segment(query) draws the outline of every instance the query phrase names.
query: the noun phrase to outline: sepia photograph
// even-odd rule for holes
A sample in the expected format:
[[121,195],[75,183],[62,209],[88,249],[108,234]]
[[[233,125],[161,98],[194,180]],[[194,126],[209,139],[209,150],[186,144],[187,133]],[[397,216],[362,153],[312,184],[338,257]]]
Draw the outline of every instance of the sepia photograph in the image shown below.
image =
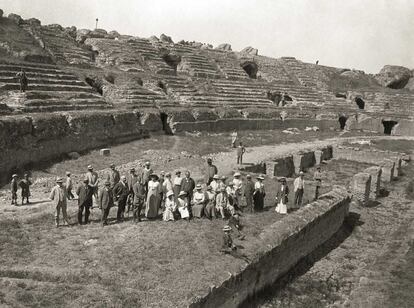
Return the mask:
[[414,1],[410,0],[196,0],[88,0],[0,0],[0,308],[375,308],[414,308],[414,175],[414,30]]

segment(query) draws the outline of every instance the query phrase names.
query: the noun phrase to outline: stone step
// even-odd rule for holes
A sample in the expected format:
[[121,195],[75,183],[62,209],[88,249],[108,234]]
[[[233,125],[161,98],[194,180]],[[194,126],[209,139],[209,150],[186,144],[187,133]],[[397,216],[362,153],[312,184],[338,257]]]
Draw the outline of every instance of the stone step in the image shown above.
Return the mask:
[[[95,90],[90,87],[86,86],[64,85],[57,84],[57,85],[50,86],[52,85],[34,84],[29,83],[28,90],[28,91],[32,90],[49,91],[64,91],[85,92],[89,92],[96,93]],[[20,88],[20,84],[16,83],[10,83],[3,86],[4,91],[5,90],[19,90]]]
[[20,71],[22,67],[24,69],[26,73],[39,73],[65,75],[70,74],[66,72],[57,68],[58,67],[46,66],[44,66],[46,67],[29,64],[31,65],[21,64],[0,64],[0,72],[5,71],[9,71],[20,72]]
[[[35,79],[45,79],[64,80],[78,80],[78,77],[71,74],[53,74],[38,72],[27,72],[26,70],[26,74],[29,80],[29,81]],[[5,77],[11,77],[15,78],[16,74],[20,71],[14,70],[16,71],[8,71],[0,70],[0,76]]]
[[102,96],[95,92],[85,92],[63,91],[37,91],[29,90],[31,91],[26,91],[24,95],[28,99],[97,99],[101,100]]
[[31,99],[25,101],[25,106],[45,106],[52,105],[56,106],[61,105],[86,105],[93,106],[91,105],[100,106],[104,106],[108,105],[107,101],[95,99],[73,99],[69,100],[61,99],[48,99],[44,100],[38,99]]
[[[28,75],[29,84],[33,83],[38,84],[44,84],[42,85],[50,84],[71,85],[76,85],[85,86],[85,83],[79,80],[69,80],[61,79],[59,80],[53,79],[35,78],[31,79]],[[16,83],[17,79],[16,77],[2,77],[0,73],[0,84],[1,82],[8,83]]]

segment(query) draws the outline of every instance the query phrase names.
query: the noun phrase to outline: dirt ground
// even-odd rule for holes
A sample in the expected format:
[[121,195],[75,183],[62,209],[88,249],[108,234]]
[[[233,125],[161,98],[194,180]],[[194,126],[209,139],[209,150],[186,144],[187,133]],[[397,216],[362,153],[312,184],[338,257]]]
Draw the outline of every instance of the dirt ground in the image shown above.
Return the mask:
[[[0,241],[0,306],[23,307],[182,307],[196,294],[203,294],[211,285],[218,284],[245,264],[245,260],[220,253],[223,220],[202,220],[168,222],[152,221],[135,224],[130,221],[102,228],[98,222],[101,213],[96,208],[92,212],[92,224],[85,226],[76,225],[56,229],[53,224],[53,208],[46,198],[54,178],[66,170],[73,170],[75,183],[81,180],[84,166],[93,162],[102,178],[107,170],[108,161],[115,161],[120,171],[124,172],[148,159],[152,161],[156,172],[163,170],[190,169],[198,182],[203,178],[203,164],[207,156],[212,157],[219,169],[219,173],[229,175],[237,169],[234,150],[228,148],[228,136],[216,135],[207,137],[192,135],[168,137],[160,136],[110,148],[113,154],[108,158],[99,156],[95,150],[75,160],[66,160],[33,172],[35,184],[32,190],[34,204],[27,206],[10,207],[7,189],[0,190],[0,222],[1,226]],[[243,134],[243,142],[250,136],[251,142],[245,157],[247,163],[256,163],[269,157],[319,145],[325,145],[349,140],[339,136],[326,140],[316,140],[316,135],[281,135],[276,137],[267,131],[260,142],[260,131]],[[276,184],[275,179],[266,179],[267,194],[265,211],[258,214],[245,214],[242,218],[246,240],[237,242],[241,252],[248,257],[252,257],[260,246],[257,236],[266,226],[284,217],[274,212],[274,195]],[[323,167],[326,176],[322,192],[328,191],[333,184],[340,183],[355,171],[365,166],[332,161]],[[76,203],[72,200],[69,205],[70,220],[75,222]],[[305,201],[313,199],[313,184],[309,183]],[[306,179],[311,179],[313,172],[312,168],[306,175]],[[112,209],[111,216],[113,220],[116,209]],[[201,146],[201,140],[211,142]]]

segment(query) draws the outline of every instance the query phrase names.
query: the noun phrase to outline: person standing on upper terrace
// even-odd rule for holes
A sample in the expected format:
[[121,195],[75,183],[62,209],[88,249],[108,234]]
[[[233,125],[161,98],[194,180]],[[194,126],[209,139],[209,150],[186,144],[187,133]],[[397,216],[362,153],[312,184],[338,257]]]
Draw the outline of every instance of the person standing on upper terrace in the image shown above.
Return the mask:
[[209,184],[213,181],[214,175],[216,175],[218,172],[218,170],[216,166],[212,164],[212,159],[210,158],[207,159],[206,181],[207,185],[211,185]]
[[295,192],[294,201],[294,208],[300,208],[302,204],[304,191],[305,185],[304,176],[304,172],[302,171],[300,171],[299,176],[294,181],[294,194]]
[[236,147],[236,143],[238,136],[238,134],[236,130],[234,130],[231,134],[231,144],[234,149]]
[[16,74],[16,76],[19,80],[20,86],[20,92],[23,93],[27,90],[28,84],[28,79],[24,70],[21,67],[21,71]]

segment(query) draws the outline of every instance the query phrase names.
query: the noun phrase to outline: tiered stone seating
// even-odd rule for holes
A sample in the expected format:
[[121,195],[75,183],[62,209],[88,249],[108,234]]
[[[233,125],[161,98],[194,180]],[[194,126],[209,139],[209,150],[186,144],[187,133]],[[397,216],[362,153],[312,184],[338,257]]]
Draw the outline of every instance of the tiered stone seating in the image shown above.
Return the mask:
[[198,95],[198,93],[196,89],[190,81],[189,81],[185,78],[177,76],[166,76],[162,78],[162,80],[166,85],[168,91],[170,91],[173,96],[182,101],[187,101],[191,100],[191,98]]
[[91,46],[92,50],[99,52],[95,59],[97,66],[101,67],[112,66],[124,71],[133,72],[144,72],[144,69],[142,65],[143,60],[141,56],[137,53],[135,48],[126,42],[126,40],[103,39],[93,38],[88,38],[85,42],[86,45]]
[[160,55],[157,49],[153,46],[149,40],[145,39],[137,38],[127,40],[127,43],[134,48],[134,50],[140,54],[145,62],[151,70],[158,74],[176,75],[176,73],[174,69],[167,65]]
[[116,100],[116,104],[122,104],[122,107],[131,108],[155,107],[164,106],[174,106],[175,104],[170,102],[167,96],[161,94],[147,89],[143,87],[137,86],[129,87],[119,88]]
[[93,59],[91,51],[81,47],[75,40],[65,32],[58,26],[49,25],[51,26],[42,26],[35,29],[36,33],[41,37],[45,45],[45,49],[49,51],[55,58],[57,63],[63,64],[84,65],[93,65]]
[[265,107],[274,106],[273,102],[267,98],[267,92],[269,88],[268,84],[252,81],[248,79],[244,81],[240,80],[236,80],[216,79],[211,82],[215,90],[210,94],[196,96],[192,98],[192,103],[194,106],[213,107],[221,106],[238,108],[259,107]]
[[220,50],[203,50],[202,53],[211,58],[215,61],[218,67],[227,79],[245,79],[249,78],[247,74],[241,67],[238,59],[234,53],[226,51]]
[[[17,64],[9,63],[0,63],[0,89],[3,93],[4,103],[17,110],[24,112],[60,111],[67,110],[95,109],[110,108],[111,106],[98,94],[88,85],[71,73],[67,72],[52,65],[43,65],[32,63],[21,63]],[[25,71],[29,82],[28,90],[24,93],[19,93],[19,82],[16,75],[22,67]]]
[[394,114],[412,116],[414,115],[414,94],[410,93],[395,93],[391,92],[363,91],[364,92],[358,91],[358,93],[361,93],[363,99],[366,103],[365,110],[369,112],[378,112],[388,114]]
[[192,76],[200,78],[212,78],[212,79],[224,77],[222,74],[220,74],[217,67],[210,59],[203,55],[198,53],[199,54],[186,54],[182,56],[181,62],[181,66],[184,67],[187,72]]
[[294,84],[294,82],[287,73],[285,69],[281,63],[276,59],[271,58],[263,56],[255,56],[254,61],[258,63],[259,69],[259,74],[264,80],[279,84]]

